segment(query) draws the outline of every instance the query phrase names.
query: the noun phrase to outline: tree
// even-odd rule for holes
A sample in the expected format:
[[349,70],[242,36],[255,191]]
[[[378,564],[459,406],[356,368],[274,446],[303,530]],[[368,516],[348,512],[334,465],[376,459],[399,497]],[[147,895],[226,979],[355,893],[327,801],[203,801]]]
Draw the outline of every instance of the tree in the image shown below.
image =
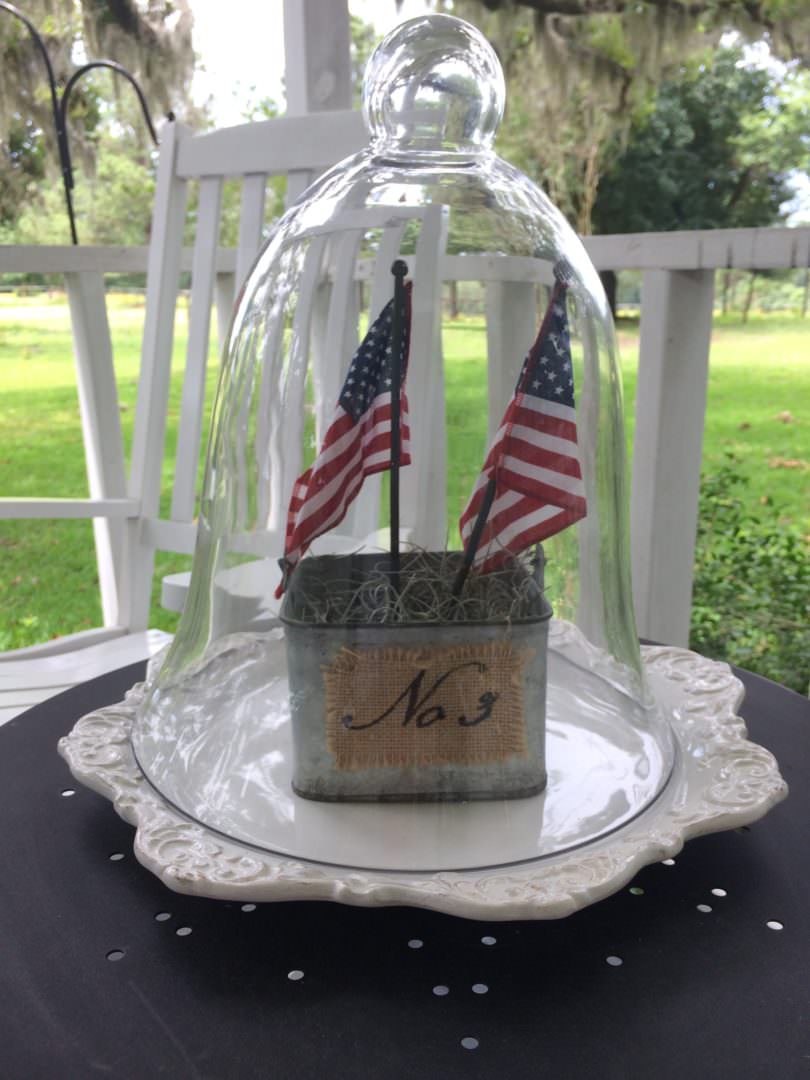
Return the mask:
[[504,65],[508,90],[507,110],[498,148],[540,182],[581,232],[589,232],[594,201],[608,152],[615,156],[615,140],[626,139],[636,113],[647,110],[661,80],[678,71],[686,58],[706,58],[726,31],[735,28],[749,40],[765,38],[783,54],[810,59],[810,6],[803,0],[454,0],[453,10],[480,26],[495,46]]
[[680,37],[686,33],[711,34],[736,29],[749,40],[767,39],[776,53],[786,58],[800,58],[806,63],[810,58],[810,11],[805,0],[480,0],[480,5],[491,12],[504,12],[516,7],[528,8],[535,17],[539,32],[543,31],[577,48],[582,25],[596,17],[621,21],[625,32],[638,40],[635,32],[640,26],[645,45],[654,53],[660,53],[663,40],[675,34]]
[[[188,0],[26,0],[24,13],[41,34],[52,64],[57,86],[63,86],[77,65],[77,57],[114,59],[132,72],[156,109],[179,111],[193,72],[195,58],[192,45],[193,18]],[[15,115],[31,119],[51,138],[52,119],[45,67],[40,51],[24,24],[6,11],[0,10],[0,129],[6,131]]]
[[[187,0],[36,0],[28,0],[24,14],[39,31],[52,66],[58,95],[81,62],[89,57],[114,59],[130,70],[140,84],[155,115],[170,109],[190,119],[193,110],[186,98],[195,60],[190,38],[193,20]],[[0,8],[0,226],[7,232],[20,214],[31,214],[33,199],[43,211],[44,201],[55,202],[43,180],[58,182],[60,166],[47,70],[41,51],[25,24],[6,10]],[[103,147],[130,156],[136,164],[149,168],[150,139],[132,89],[108,74],[90,73],[74,86],[67,120],[71,149],[78,171],[93,176],[97,152]],[[54,239],[65,241],[65,225]],[[105,173],[123,171],[106,164]],[[99,212],[97,199],[90,208]],[[118,143],[109,145],[114,134]]]
[[[109,72],[93,72],[88,77],[84,100],[92,102],[94,117],[85,130],[85,138],[91,152],[74,158],[73,202],[79,240],[85,244],[143,244],[147,243],[154,186],[156,152],[148,137],[138,137],[134,134],[144,127],[135,95],[123,94],[118,102],[111,102],[113,77]],[[48,175],[43,162],[38,175],[30,175],[26,196],[13,207],[13,212],[0,222],[0,242],[30,244],[44,243],[63,244],[69,240],[63,189],[58,179],[58,157],[53,154]],[[44,140],[38,139],[35,144],[38,155],[46,156]],[[0,190],[5,178],[0,172]]]
[[45,174],[45,147],[39,131],[33,121],[15,117],[11,123],[5,139],[0,140],[0,230],[13,224],[19,213],[20,207],[26,204],[34,195]]
[[359,108],[362,98],[362,91],[363,81],[366,65],[377,43],[377,36],[373,25],[366,23],[358,16],[350,15],[350,34],[352,97],[353,108]]
[[746,65],[740,48],[721,48],[710,63],[683,70],[679,79],[665,81],[649,109],[634,120],[626,147],[614,136],[592,215],[598,232],[621,232],[748,227],[773,224],[779,217],[781,204],[789,197],[788,171],[805,166],[810,155],[810,133],[805,130],[810,87],[806,72],[789,72],[780,80],[767,70]]

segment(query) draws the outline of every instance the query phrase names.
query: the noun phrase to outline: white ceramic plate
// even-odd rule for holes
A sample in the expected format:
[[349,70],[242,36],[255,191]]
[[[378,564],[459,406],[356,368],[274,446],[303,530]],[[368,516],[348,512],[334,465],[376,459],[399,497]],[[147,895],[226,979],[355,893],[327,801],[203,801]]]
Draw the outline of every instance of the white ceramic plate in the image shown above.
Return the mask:
[[618,890],[644,865],[674,855],[689,837],[741,826],[759,818],[786,795],[787,788],[769,751],[746,740],[745,726],[735,712],[744,690],[727,665],[711,661],[686,650],[669,647],[644,647],[643,654],[648,676],[671,724],[678,747],[674,770],[662,793],[630,822],[589,843],[506,866],[462,870],[356,869],[266,852],[229,839],[181,815],[152,788],[138,768],[130,744],[131,727],[144,684],[135,685],[123,702],[84,716],[58,746],[76,779],[111,799],[120,816],[137,827],[134,849],[138,859],[172,889],[191,894],[244,901],[319,899],[369,906],[412,904],[470,918],[491,919],[557,918],[569,914]]
[[454,802],[316,802],[296,796],[292,791],[293,755],[287,657],[282,628],[258,634],[237,634],[219,641],[199,669],[174,687],[163,688],[146,721],[139,720],[132,741],[137,763],[158,794],[185,816],[227,838],[275,855],[360,869],[427,872],[503,866],[555,855],[592,842],[629,822],[661,793],[671,774],[675,757],[668,710],[642,707],[588,665],[604,655],[590,647],[569,623],[554,622],[549,651],[545,746],[549,785],[536,797]]

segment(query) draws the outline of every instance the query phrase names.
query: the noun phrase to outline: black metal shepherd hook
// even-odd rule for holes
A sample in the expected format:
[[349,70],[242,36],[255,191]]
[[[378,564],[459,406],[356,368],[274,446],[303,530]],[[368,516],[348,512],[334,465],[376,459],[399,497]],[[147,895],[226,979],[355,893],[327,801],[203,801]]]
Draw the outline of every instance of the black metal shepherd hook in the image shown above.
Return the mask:
[[[117,62],[104,59],[91,61],[83,65],[72,74],[62,93],[61,102],[57,98],[57,90],[53,68],[44,41],[34,25],[19,9],[4,0],[0,0],[0,10],[5,10],[23,22],[40,52],[45,63],[49,85],[55,132],[56,134],[72,245],[78,244],[72,196],[74,184],[67,126],[67,116],[70,94],[76,83],[90,70],[101,67],[110,69],[126,78],[133,87],[138,97],[147,127],[153,142],[157,146],[158,140],[145,97],[138,82],[130,72]],[[166,118],[173,121],[174,115],[170,112]]]
[[[103,59],[91,61],[83,65],[72,74],[63,91],[60,106],[60,122],[67,138],[67,129],[66,125],[69,96],[74,86],[85,73],[94,68],[107,68],[125,77],[133,87],[138,97],[146,124],[153,142],[157,147],[158,139],[144,95],[139,84],[132,74],[120,64],[114,61]],[[173,114],[169,114],[169,119],[174,119]]]

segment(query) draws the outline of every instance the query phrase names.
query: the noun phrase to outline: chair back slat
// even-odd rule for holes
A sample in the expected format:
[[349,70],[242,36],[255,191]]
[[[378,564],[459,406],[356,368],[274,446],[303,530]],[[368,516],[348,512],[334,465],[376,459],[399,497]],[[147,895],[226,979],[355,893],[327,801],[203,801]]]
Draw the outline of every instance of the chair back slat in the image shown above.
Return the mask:
[[[312,315],[321,276],[326,244],[325,237],[316,237],[311,240],[305,256],[291,335],[291,351],[282,383],[281,374],[282,349],[280,340],[273,342],[272,351],[268,349],[263,368],[256,450],[258,467],[268,460],[264,448],[270,444],[269,509],[268,520],[270,529],[284,532],[287,510],[294,482],[303,470],[302,461],[306,414],[305,403],[306,382],[300,375],[309,362]],[[275,319],[275,326],[282,327],[281,317]]]
[[[176,303],[180,277],[187,185],[176,173],[177,146],[188,130],[173,122],[163,128],[157,173],[152,228],[153,241],[149,250],[146,305],[142,345],[142,360],[139,381],[128,490],[130,496],[140,500],[143,523],[158,518],[159,511]],[[155,551],[143,539],[146,528],[133,524],[129,531],[128,560],[121,581],[122,622],[133,630],[146,629],[148,621]]]
[[[356,273],[357,260],[363,234],[361,230],[348,229],[327,241],[325,262],[327,285],[318,295],[319,307],[314,324],[313,346],[311,353],[317,447],[321,446],[334,414],[338,399],[348,372],[349,364],[359,344],[360,289]],[[354,500],[339,527],[339,534],[361,538],[356,528],[358,500]],[[370,530],[364,528],[363,535]]]
[[436,513],[437,507],[445,507],[446,446],[445,399],[441,339],[441,259],[446,245],[447,221],[445,208],[437,205],[428,207],[422,221],[411,266],[411,276],[413,281],[411,343],[407,386],[413,461],[401,474],[401,519],[403,526],[412,528],[411,540],[416,544],[427,549],[440,550],[444,547],[447,527],[444,513]]
[[537,333],[537,287],[534,283],[522,281],[491,281],[486,284],[486,313],[488,372],[488,442],[494,437],[513,392],[521,364]]
[[188,339],[175,464],[175,472],[171,516],[176,521],[190,521],[194,515],[202,422],[205,399],[207,362],[209,349],[211,311],[216,277],[216,261],[222,190],[222,178],[206,177],[200,183],[197,233],[194,247]]
[[[587,319],[578,320],[582,343],[583,356],[581,385],[575,387],[577,427],[580,463],[582,468],[588,512],[576,525],[579,545],[579,594],[577,620],[580,629],[597,645],[606,646],[607,642],[602,639],[602,626],[600,597],[604,597],[607,611],[618,610],[620,599],[604,592],[601,577],[601,561],[599,554],[603,528],[608,536],[615,535],[615,522],[602,521],[602,510],[616,514],[616,508],[600,505],[597,484],[597,455],[603,452],[597,441],[612,438],[613,432],[599,426],[600,410],[604,403],[600,398],[605,389],[600,383],[599,376],[600,344],[597,339],[592,322]],[[577,313],[569,311],[569,318]]]
[[241,288],[251,268],[261,246],[264,221],[267,174],[263,172],[246,175],[243,182],[238,245],[236,274],[237,288]]
[[[238,296],[245,283],[261,247],[264,221],[268,172],[258,171],[244,175],[242,186],[235,281]],[[243,529],[247,527],[250,515],[247,494],[248,490],[247,477],[250,466],[247,445],[249,430],[249,417],[252,395],[248,393],[243,397],[234,450],[238,477],[236,514],[239,528]]]
[[333,416],[335,405],[345,377],[349,362],[358,345],[358,288],[355,279],[355,261],[362,234],[360,230],[346,230],[327,242],[326,268],[329,284],[329,304],[325,338],[320,347],[313,352],[312,374],[315,412],[316,442],[320,446]]
[[[124,498],[127,486],[119,407],[103,274],[99,269],[65,273],[65,282],[70,310],[88,485],[91,498]],[[125,527],[123,520],[95,517],[93,524],[100,591],[105,626],[116,626],[120,620],[119,582],[123,570]]]
[[234,271],[217,271],[216,276],[215,295],[217,320],[218,354],[221,358],[224,351],[227,341],[236,293],[236,276]]
[[293,205],[313,182],[319,174],[320,170],[296,170],[288,173],[287,178],[287,184],[285,194],[285,210]]
[[143,332],[141,373],[139,380],[130,472],[130,495],[140,498],[144,517],[155,517],[158,513],[176,305],[179,284],[187,190],[187,183],[176,175],[175,167],[178,144],[187,131],[182,125],[171,123],[164,127],[161,139],[161,150],[157,172],[152,232],[158,239],[150,247],[147,277],[146,312]]
[[390,269],[399,256],[403,237],[407,222],[401,221],[386,228],[380,238],[375,260],[369,307],[369,323],[374,321],[391,298],[393,294],[394,279]]

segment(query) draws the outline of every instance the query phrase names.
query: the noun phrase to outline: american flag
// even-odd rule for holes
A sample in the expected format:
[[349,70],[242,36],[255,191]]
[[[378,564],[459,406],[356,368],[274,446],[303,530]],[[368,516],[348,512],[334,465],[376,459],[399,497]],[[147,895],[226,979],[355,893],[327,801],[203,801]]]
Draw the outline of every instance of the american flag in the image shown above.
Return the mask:
[[578,452],[573,373],[566,303],[566,285],[560,281],[554,287],[548,309],[535,342],[524,361],[516,387],[459,524],[465,549],[471,539],[479,514],[490,496],[492,500],[472,563],[481,573],[492,570],[530,545],[550,537],[586,515],[586,503]]
[[[320,452],[312,466],[295,481],[288,509],[283,566],[284,575],[276,593],[279,598],[291,573],[313,540],[339,523],[359,491],[365,476],[391,468],[392,359],[394,345],[392,341],[394,302],[392,298],[373,323],[352,359],[331,423],[326,433]],[[411,283],[406,283],[404,329],[400,346],[400,465],[410,464],[408,406],[404,388],[410,336]]]

